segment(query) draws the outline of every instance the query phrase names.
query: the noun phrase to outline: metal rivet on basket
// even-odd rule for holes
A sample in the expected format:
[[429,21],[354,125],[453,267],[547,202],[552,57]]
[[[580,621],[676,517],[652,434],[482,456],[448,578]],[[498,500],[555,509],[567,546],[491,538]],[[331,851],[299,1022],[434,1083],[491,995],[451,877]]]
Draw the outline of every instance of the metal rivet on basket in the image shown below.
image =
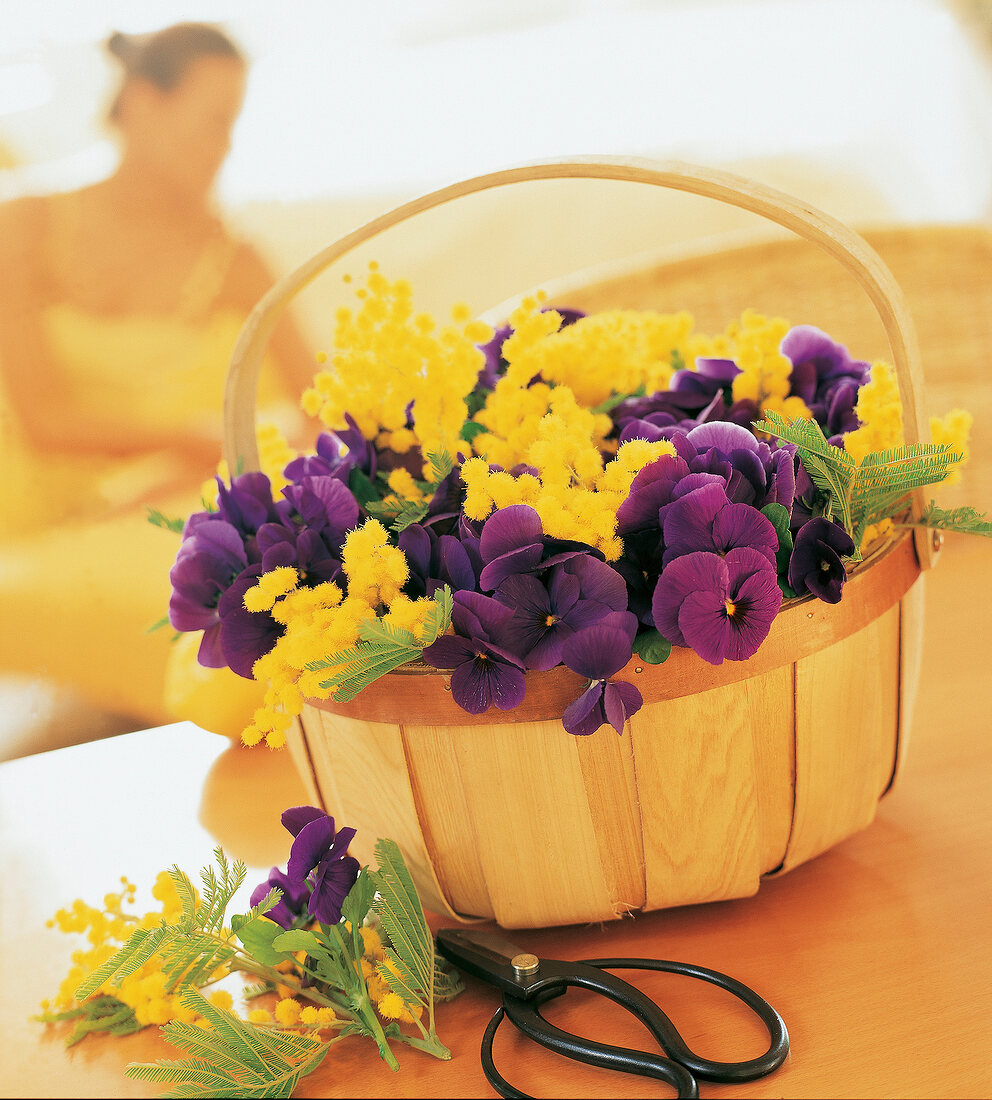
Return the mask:
[[451,690],[450,685],[450,683],[445,683],[443,686],[445,691],[449,691]]
[[936,552],[941,550],[945,541],[943,532],[935,529],[932,533],[932,549]]
[[634,672],[635,670],[635,674],[639,674],[643,672],[643,668],[641,667],[635,667]]

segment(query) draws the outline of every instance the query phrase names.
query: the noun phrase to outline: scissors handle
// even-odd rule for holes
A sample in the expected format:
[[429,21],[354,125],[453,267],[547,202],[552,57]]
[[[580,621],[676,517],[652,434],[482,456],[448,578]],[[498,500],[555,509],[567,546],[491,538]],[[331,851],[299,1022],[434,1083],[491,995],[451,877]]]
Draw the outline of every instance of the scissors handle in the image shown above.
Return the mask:
[[[575,1036],[552,1025],[539,1014],[535,1001],[520,1001],[506,995],[502,1006],[496,1010],[484,1034],[482,1045],[482,1066],[487,1079],[501,1097],[531,1100],[530,1095],[510,1084],[497,1070],[493,1060],[493,1044],[496,1032],[505,1014],[518,1029],[537,1042],[564,1056],[603,1068],[649,1077],[664,1081],[674,1087],[679,1100],[698,1100],[698,1083],[689,1071],[670,1059],[634,1049],[608,1045]],[[543,1001],[564,992],[564,988],[553,988],[538,999]]]
[[[697,1078],[726,1083],[738,1083],[757,1079],[777,1070],[789,1052],[789,1036],[783,1020],[773,1007],[748,986],[720,972],[695,965],[663,960],[615,958],[602,958],[564,964],[546,960],[543,965],[550,972],[546,985],[527,1000],[504,993],[502,1008],[496,1011],[483,1039],[482,1059],[487,1078],[500,1095],[526,1097],[498,1074],[492,1059],[493,1037],[504,1015],[530,1039],[557,1053],[592,1065],[663,1080],[675,1088],[679,1097],[698,1097]],[[736,1062],[725,1062],[702,1058],[690,1049],[671,1020],[653,1001],[635,987],[608,971],[613,969],[647,969],[694,977],[729,991],[759,1017],[769,1031],[770,1045],[762,1056]],[[538,1007],[571,987],[585,988],[605,996],[627,1009],[647,1026],[667,1056],[604,1044],[561,1030],[542,1016]]]
[[[749,1008],[764,1024],[769,1034],[769,1048],[759,1057],[733,1062],[725,1062],[702,1058],[690,1049],[668,1016],[638,990],[619,979],[613,979],[630,991],[619,997],[611,983],[600,991],[626,1007],[640,1017],[654,1033],[669,1057],[683,1066],[695,1077],[725,1083],[739,1083],[758,1079],[771,1073],[783,1063],[789,1052],[789,1035],[784,1021],[775,1008],[747,985],[721,972],[692,964],[663,960],[618,958],[582,959],[586,965],[600,971],[616,969],[645,969],[677,974],[705,981],[729,992]],[[603,977],[609,980],[612,976],[604,972]],[[582,985],[592,988],[586,979]]]

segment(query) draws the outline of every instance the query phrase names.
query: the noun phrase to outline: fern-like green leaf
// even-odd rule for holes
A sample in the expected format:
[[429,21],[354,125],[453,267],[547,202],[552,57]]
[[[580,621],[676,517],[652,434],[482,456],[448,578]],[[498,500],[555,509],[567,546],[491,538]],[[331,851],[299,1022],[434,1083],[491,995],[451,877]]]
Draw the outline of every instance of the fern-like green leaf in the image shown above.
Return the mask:
[[424,646],[429,645],[446,632],[450,624],[453,607],[453,598],[451,590],[447,584],[435,592],[433,599],[433,607],[424,619],[422,633]]
[[401,666],[419,658],[421,651],[420,647],[393,645],[369,645],[359,649],[359,657],[345,669],[320,685],[325,688],[335,688],[334,699],[341,701],[350,701],[370,684],[381,677]]
[[186,520],[180,517],[169,517],[156,508],[148,507],[147,519],[152,525],[157,526],[174,533],[181,534],[185,527]]
[[754,423],[756,429],[795,445],[798,449],[801,460],[814,485],[828,496],[829,513],[837,517],[849,533],[855,528],[855,519],[852,512],[851,500],[856,468],[853,459],[846,451],[829,443],[815,420],[788,419],[771,410],[765,410],[765,420]]
[[119,983],[136,971],[162,948],[163,944],[169,941],[175,934],[173,927],[164,925],[154,929],[139,928],[134,930],[126,942],[113,956],[89,975],[76,989],[74,995],[77,1002],[83,1002],[103,985],[113,979]]
[[433,995],[435,960],[433,937],[428,927],[415,886],[396,843],[388,839],[379,839],[374,847],[379,869],[371,874],[378,892],[375,908],[389,939],[402,982],[419,1002],[431,1010],[431,1028],[433,1032]]
[[318,1066],[326,1054],[328,1045],[306,1035],[291,1035],[255,1026],[213,1006],[197,990],[187,989],[182,994],[183,1003],[205,1019],[208,1027],[171,1022],[161,1029],[164,1037],[180,1050],[192,1056],[181,1060],[161,1060],[152,1064],[131,1063],[124,1072],[130,1078],[174,1085],[165,1097],[290,1097],[301,1079]]
[[178,927],[185,931],[193,930],[197,923],[197,916],[196,912],[198,903],[195,890],[190,879],[177,865],[173,865],[169,870],[168,874],[176,890],[182,905],[182,914],[176,923]]
[[454,460],[446,448],[438,452],[427,452],[427,459],[431,466],[431,476],[432,488],[436,488],[452,471],[454,467]]
[[412,647],[416,645],[416,640],[411,632],[387,623],[379,618],[359,624],[359,636],[362,641],[372,644],[376,644],[407,647]]
[[946,510],[931,501],[918,521],[914,521],[919,525],[944,530],[987,537],[992,537],[992,522],[987,517],[987,513],[980,513],[973,508],[966,506]]

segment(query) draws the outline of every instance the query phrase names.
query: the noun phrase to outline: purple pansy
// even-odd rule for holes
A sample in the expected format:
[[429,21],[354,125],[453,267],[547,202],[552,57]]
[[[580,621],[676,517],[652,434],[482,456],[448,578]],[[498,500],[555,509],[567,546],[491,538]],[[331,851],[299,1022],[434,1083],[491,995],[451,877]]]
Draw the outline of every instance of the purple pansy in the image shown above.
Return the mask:
[[816,517],[805,523],[798,531],[789,564],[788,581],[791,588],[800,596],[810,593],[827,603],[835,604],[840,601],[847,574],[842,558],[853,554],[855,550],[853,539],[842,526],[823,517]]
[[519,657],[526,668],[547,670],[561,663],[563,642],[574,632],[594,623],[613,611],[625,611],[628,605],[625,580],[606,563],[587,555],[574,557],[553,567],[545,580],[529,573],[512,575],[503,580],[493,597],[513,611],[504,634],[507,646]]
[[792,328],[782,341],[781,352],[793,363],[790,394],[801,397],[831,440],[858,427],[859,422],[854,409],[859,388],[869,380],[870,366],[867,362],[853,360],[845,347],[835,342],[821,330],[808,324]]
[[347,429],[321,433],[316,442],[316,454],[295,459],[285,467],[284,476],[291,481],[298,481],[307,476],[332,476],[347,483],[351,470],[356,468],[370,478],[375,477],[377,466],[376,452],[372,443],[363,436],[356,421],[346,412]]
[[763,554],[774,566],[778,544],[778,536],[772,523],[753,506],[730,502],[722,484],[710,482],[690,491],[673,502],[664,514],[663,529],[666,548],[663,557],[663,566],[667,565],[677,557],[697,551],[706,551],[722,555],[737,547],[750,547]]
[[562,647],[563,664],[591,681],[586,690],[564,710],[562,721],[566,731],[575,735],[590,735],[607,722],[620,734],[627,719],[639,710],[644,701],[636,686],[622,681],[612,682],[608,679],[625,666],[632,656],[632,646],[638,624],[636,616],[624,611],[611,613],[596,623],[575,632],[566,639]]
[[731,549],[725,556],[703,551],[689,553],[674,560],[662,572],[654,592],[653,611],[656,629],[673,644],[691,647],[700,657],[713,664],[720,664],[724,659],[745,660],[754,654],[767,636],[782,600],[774,565],[765,555],[749,547]]
[[252,907],[258,905],[274,886],[282,892],[282,897],[276,906],[266,912],[267,917],[285,929],[290,929],[308,911],[307,907],[310,896],[310,888],[305,881],[301,883],[292,880],[277,867],[273,867],[266,881],[258,885],[251,894],[250,901]]
[[356,832],[355,828],[343,828],[335,832],[334,819],[320,809],[310,806],[288,808],[281,816],[282,824],[295,836],[287,867],[286,879],[298,890],[307,885],[310,890],[308,909],[310,916],[324,924],[336,924],[340,921],[342,904],[357,879],[360,869],[359,861],[347,854],[347,849]]
[[418,524],[410,524],[398,535],[397,544],[406,557],[411,572],[403,591],[412,598],[425,596],[432,597],[439,588],[448,585],[453,592],[476,589],[478,577],[475,560],[460,540],[452,535],[437,535],[433,528]]
[[439,638],[423,650],[422,657],[425,663],[435,668],[452,670],[450,685],[453,699],[468,713],[481,714],[494,705],[501,710],[513,709],[524,699],[525,679],[521,661],[506,647],[506,635],[513,612],[491,597],[475,592],[462,591],[455,594],[453,599],[452,624],[457,633]]
[[[262,566],[252,566],[241,573],[222,595],[218,605],[219,621],[218,643],[221,661],[206,667],[230,667],[238,676],[253,680],[252,667],[260,657],[269,652],[287,629],[267,611],[251,612],[244,605],[244,596],[247,590],[256,585],[262,570]],[[207,664],[201,656],[200,663]]]
[[179,631],[203,630],[199,653],[201,663],[216,668],[224,663],[220,648],[220,619],[218,604],[224,592],[248,565],[242,536],[231,524],[221,520],[186,525],[187,532],[170,573],[172,589],[169,606],[169,616],[172,626]]
[[479,585],[486,593],[496,590],[508,576],[547,568],[576,556],[599,556],[598,551],[584,544],[555,539],[544,535],[542,521],[537,511],[528,505],[518,504],[499,509],[491,514],[484,523],[479,537],[478,548],[483,565],[479,578]]

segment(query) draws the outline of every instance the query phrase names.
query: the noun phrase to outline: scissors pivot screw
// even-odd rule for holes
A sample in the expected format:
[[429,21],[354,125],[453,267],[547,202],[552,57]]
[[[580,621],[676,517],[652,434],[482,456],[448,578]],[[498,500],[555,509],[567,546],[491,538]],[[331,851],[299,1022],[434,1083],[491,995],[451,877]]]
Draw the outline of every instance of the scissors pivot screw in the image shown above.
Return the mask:
[[539,970],[540,964],[538,957],[530,953],[521,953],[514,956],[511,960],[511,964],[515,977],[520,978],[534,975]]

